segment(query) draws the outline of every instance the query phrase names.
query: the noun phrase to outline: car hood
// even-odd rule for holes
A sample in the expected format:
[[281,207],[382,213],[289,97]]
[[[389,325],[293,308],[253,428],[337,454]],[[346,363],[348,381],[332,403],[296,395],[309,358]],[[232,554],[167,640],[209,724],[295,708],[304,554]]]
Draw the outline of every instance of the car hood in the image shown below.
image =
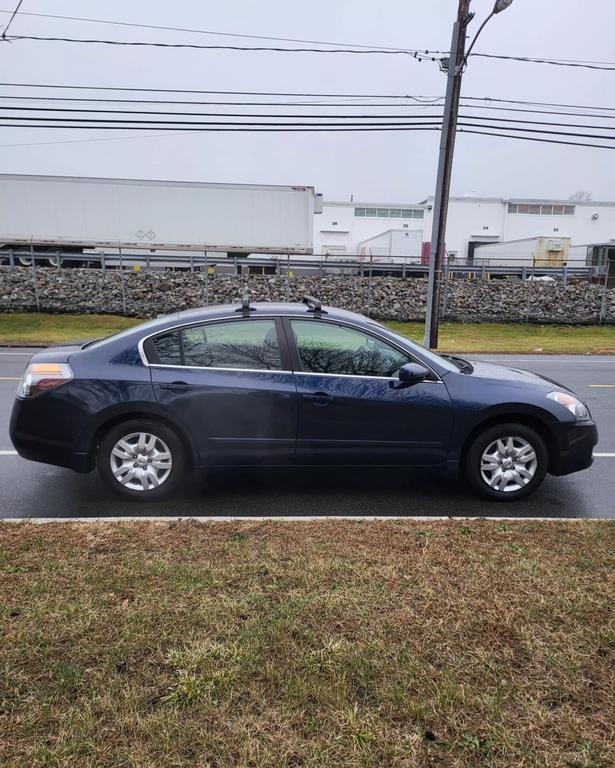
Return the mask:
[[530,387],[536,389],[552,390],[554,386],[570,392],[571,390],[558,382],[551,379],[535,373],[521,369],[509,367],[504,365],[475,360],[469,360],[474,368],[473,372],[469,376],[491,381],[495,384],[499,383],[508,385]]

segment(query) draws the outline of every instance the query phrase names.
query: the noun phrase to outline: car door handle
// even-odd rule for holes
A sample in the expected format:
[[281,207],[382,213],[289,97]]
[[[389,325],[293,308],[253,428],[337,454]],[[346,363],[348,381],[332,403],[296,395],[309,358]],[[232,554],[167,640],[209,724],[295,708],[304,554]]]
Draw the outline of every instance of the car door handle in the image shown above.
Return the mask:
[[194,385],[188,383],[183,381],[174,381],[176,382],[166,383],[160,384],[160,389],[169,390],[175,393],[181,393],[190,391],[194,389]]
[[320,407],[329,405],[333,401],[333,397],[325,393],[319,392],[320,393],[308,394],[303,394],[302,397],[303,399],[311,402],[315,405]]

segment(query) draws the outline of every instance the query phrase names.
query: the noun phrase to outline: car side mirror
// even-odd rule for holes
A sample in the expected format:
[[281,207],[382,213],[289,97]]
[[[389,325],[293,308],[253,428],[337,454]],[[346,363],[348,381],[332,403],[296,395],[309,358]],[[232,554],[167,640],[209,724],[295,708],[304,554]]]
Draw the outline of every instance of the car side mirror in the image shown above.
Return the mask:
[[408,363],[399,368],[399,377],[400,383],[407,386],[415,384],[425,380],[430,375],[430,371],[422,365],[415,363]]

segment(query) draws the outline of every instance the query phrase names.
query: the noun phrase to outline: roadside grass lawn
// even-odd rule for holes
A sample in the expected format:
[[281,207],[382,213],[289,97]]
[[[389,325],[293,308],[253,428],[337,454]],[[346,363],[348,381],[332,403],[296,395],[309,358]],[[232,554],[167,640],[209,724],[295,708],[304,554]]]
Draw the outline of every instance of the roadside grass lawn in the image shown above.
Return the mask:
[[[545,353],[596,354],[615,354],[615,326],[566,326],[484,323],[477,324],[457,323],[443,323],[440,327],[440,351],[470,353],[474,352],[529,353],[539,350]],[[17,314],[0,314],[0,343],[27,344],[47,344],[107,336],[139,323],[139,319],[105,315],[63,315],[39,313]],[[422,342],[424,330],[423,323],[391,322],[385,322],[388,327],[413,340]]]
[[109,336],[144,321],[139,319],[110,315],[85,315],[30,313],[0,313],[0,343],[29,344],[47,344]]
[[226,522],[185,521],[108,524],[0,524],[0,619],[2,623],[0,694],[0,765],[34,768],[215,767],[259,768],[388,766],[605,768],[615,765],[615,623],[615,524],[607,522],[402,521]]
[[[452,323],[440,323],[439,342],[439,351],[453,351],[471,353],[531,353],[539,350],[546,354],[615,354],[615,326],[574,326],[486,323],[474,324]],[[422,343],[424,334],[424,327],[422,323],[388,322],[384,323],[393,330],[415,341]]]

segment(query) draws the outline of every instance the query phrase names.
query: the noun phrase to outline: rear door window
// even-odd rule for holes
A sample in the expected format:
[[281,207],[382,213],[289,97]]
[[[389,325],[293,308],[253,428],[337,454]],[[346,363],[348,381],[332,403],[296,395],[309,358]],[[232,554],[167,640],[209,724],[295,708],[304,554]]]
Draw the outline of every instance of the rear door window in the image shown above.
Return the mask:
[[261,320],[248,319],[191,326],[156,337],[152,342],[155,357],[160,364],[194,367],[260,370],[281,370],[281,354],[275,319]]

